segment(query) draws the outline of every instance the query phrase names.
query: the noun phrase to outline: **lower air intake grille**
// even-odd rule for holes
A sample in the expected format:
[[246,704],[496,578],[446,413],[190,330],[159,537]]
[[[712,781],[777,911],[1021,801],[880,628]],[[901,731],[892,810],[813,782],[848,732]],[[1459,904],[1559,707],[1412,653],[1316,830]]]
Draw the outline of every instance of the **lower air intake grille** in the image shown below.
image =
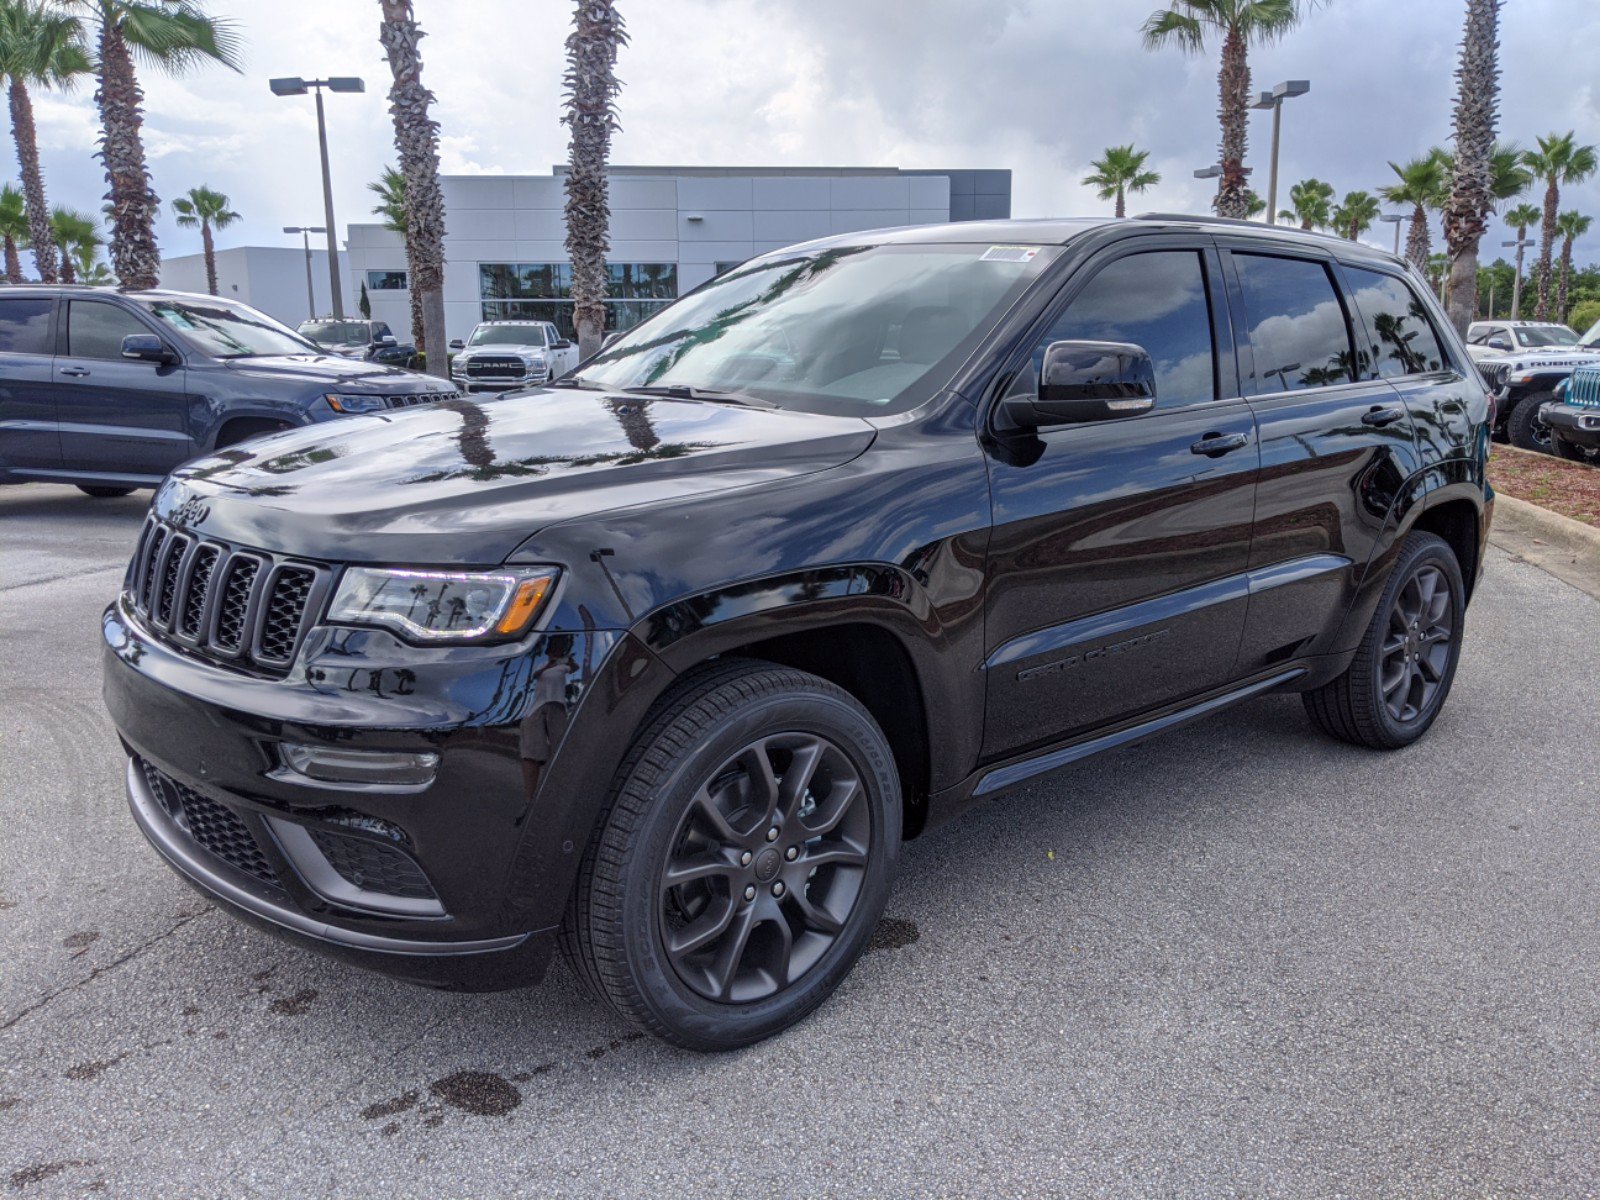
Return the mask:
[[334,870],[353,886],[372,892],[408,899],[434,899],[436,894],[418,864],[402,850],[367,838],[348,835],[324,828],[313,827],[308,830],[315,843]]
[[278,876],[262,854],[258,843],[240,817],[225,806],[176,781],[142,758],[137,758],[137,763],[158,802],[183,832],[202,849],[232,867],[276,889],[281,887]]

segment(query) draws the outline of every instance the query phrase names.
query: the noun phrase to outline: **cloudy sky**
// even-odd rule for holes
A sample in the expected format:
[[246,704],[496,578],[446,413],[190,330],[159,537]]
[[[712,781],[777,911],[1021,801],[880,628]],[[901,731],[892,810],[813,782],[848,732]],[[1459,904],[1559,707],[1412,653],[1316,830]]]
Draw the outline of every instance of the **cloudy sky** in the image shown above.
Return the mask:
[[[1100,212],[1107,206],[1077,182],[1105,145],[1132,141],[1151,150],[1163,184],[1133,202],[1139,208],[1203,212],[1210,191],[1191,172],[1216,158],[1215,60],[1142,49],[1138,29],[1155,0],[620,0],[633,39],[620,60],[622,129],[613,161],[632,164],[843,165],[1011,168],[1016,217]],[[368,93],[328,97],[337,219],[364,220],[372,202],[364,187],[394,155],[375,0],[213,0],[208,7],[235,20],[246,44],[242,75],[213,67],[174,81],[147,74],[147,139],[156,189],[165,201],[201,182],[228,193],[244,221],[219,237],[220,245],[288,243],[281,226],[322,223],[312,101],[272,97],[266,81],[276,75],[362,74]],[[1344,191],[1388,183],[1387,159],[1405,159],[1447,139],[1463,0],[1332,0],[1285,41],[1253,53],[1257,85],[1295,77],[1312,79],[1312,93],[1286,105],[1280,208],[1289,182],[1314,174]],[[445,171],[543,173],[566,156],[559,110],[567,0],[417,0],[427,81],[437,95]],[[1509,0],[1502,18],[1502,134],[1529,146],[1538,134],[1575,128],[1583,141],[1600,144],[1600,6],[1589,0]],[[90,86],[35,98],[51,201],[94,212],[103,193]],[[1256,113],[1249,161],[1264,195],[1271,114]],[[198,235],[173,227],[169,216],[158,233],[168,255],[199,250]],[[1600,180],[1563,194],[1563,206],[1600,216]],[[1599,218],[1577,253],[1580,261],[1600,260]]]

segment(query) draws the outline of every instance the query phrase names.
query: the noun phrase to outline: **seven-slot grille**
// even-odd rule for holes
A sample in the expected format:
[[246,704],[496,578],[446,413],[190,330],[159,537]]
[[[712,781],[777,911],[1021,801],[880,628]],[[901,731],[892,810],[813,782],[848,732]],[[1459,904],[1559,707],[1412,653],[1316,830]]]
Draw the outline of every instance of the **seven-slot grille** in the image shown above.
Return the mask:
[[459,392],[452,390],[439,392],[384,396],[384,401],[387,408],[394,409],[436,403],[445,400],[458,398]]
[[1576,406],[1600,408],[1600,367],[1584,367],[1576,370],[1572,375],[1569,387],[1568,402]]
[[243,549],[174,529],[152,518],[146,525],[129,571],[126,590],[135,610],[156,637],[220,663],[277,675],[286,672],[333,572],[326,565],[295,560],[280,560],[263,552]]
[[1479,363],[1479,370],[1490,390],[1498,390],[1504,385],[1510,370],[1509,364],[1503,363]]

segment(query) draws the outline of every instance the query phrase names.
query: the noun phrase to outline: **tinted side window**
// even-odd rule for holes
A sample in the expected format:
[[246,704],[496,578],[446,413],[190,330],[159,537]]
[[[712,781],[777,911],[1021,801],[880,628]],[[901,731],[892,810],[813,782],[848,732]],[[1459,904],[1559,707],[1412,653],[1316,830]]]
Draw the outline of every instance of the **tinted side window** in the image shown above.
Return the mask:
[[1234,252],[1233,257],[1242,291],[1248,335],[1254,359],[1254,393],[1268,394],[1350,382],[1353,378],[1354,357],[1348,325],[1335,287],[1326,267],[1320,262]]
[[55,300],[45,297],[29,297],[0,300],[0,353],[49,355],[53,352],[50,343],[50,322]]
[[1100,271],[1057,320],[1032,354],[1028,383],[1035,388],[1046,345],[1058,340],[1090,340],[1134,343],[1146,349],[1155,365],[1157,406],[1169,409],[1216,398],[1213,332],[1206,277],[1201,254],[1195,251],[1151,251],[1116,260]]
[[125,336],[151,332],[130,313],[115,305],[103,302],[74,300],[70,303],[68,322],[68,351],[71,356],[101,359],[120,359],[122,341]]
[[1422,302],[1403,280],[1383,273],[1346,267],[1346,276],[1354,293],[1355,306],[1361,318],[1376,356],[1376,361],[1361,372],[1364,378],[1388,377],[1435,372],[1445,369],[1445,356]]

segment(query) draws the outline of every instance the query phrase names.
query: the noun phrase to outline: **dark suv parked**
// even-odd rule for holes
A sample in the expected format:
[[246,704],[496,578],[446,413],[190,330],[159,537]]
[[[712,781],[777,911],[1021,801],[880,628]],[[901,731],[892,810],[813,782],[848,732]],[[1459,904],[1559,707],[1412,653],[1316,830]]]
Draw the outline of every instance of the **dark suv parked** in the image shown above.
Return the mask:
[[454,388],[433,378],[378,365],[335,357],[252,308],[215,297],[163,291],[128,292],[86,287],[23,286],[0,289],[0,483],[49,481],[75,484],[92,496],[115,496],[158,484],[171,469],[190,458],[258,435],[351,414],[428,403],[455,394]]
[[1489,520],[1487,392],[1427,290],[1398,259],[1342,240],[1194,217],[979,223],[845,235],[762,256],[718,277],[629,332],[538,398],[477,399],[297,434],[181,469],[158,493],[122,591],[104,615],[106,699],[129,753],[127,788],[137,823],[179,874],[246,920],[346,959],[433,986],[479,990],[537,981],[558,944],[586,987],[644,1028],[687,1047],[730,1048],[780,1031],[825,999],[865,948],[888,898],[901,842],[1014,784],[1266,692],[1299,691],[1316,726],[1353,744],[1392,750],[1423,735],[1449,694]]

